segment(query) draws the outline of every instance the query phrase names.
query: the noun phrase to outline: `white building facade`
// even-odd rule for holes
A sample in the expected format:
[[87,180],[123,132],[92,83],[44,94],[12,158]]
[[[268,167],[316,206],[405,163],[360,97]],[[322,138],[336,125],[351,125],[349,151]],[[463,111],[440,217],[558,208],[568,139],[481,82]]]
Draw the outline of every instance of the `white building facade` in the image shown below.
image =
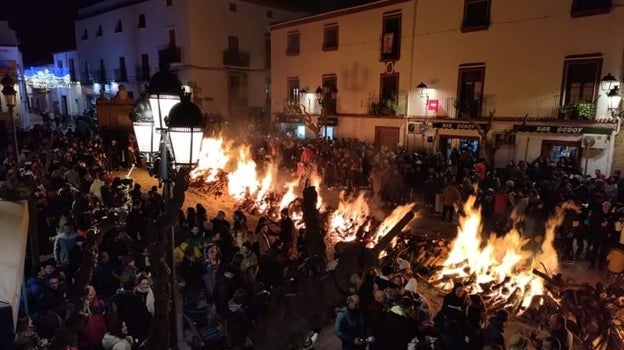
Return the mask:
[[185,0],[104,0],[80,9],[75,27],[79,63],[76,69],[84,90],[93,104],[102,90],[110,98],[115,94],[122,83],[135,98],[143,92],[146,84],[159,67],[159,62],[167,62],[183,83],[192,89],[195,103],[206,113],[217,114],[232,120],[266,109],[270,84],[269,61],[270,44],[266,27],[272,22],[293,18],[301,14],[264,5],[260,0],[213,0],[207,1]]
[[[431,149],[445,153],[460,146],[477,149],[483,135],[475,128],[485,128],[490,115],[494,116],[487,136],[500,141],[495,160],[500,167],[511,160],[533,161],[541,155],[555,161],[562,157],[573,158],[588,174],[597,169],[607,173],[611,171],[619,126],[612,114],[619,113],[619,99],[606,97],[622,80],[622,57],[624,38],[610,34],[624,32],[624,0],[511,1],[469,0],[448,3],[435,0],[388,0],[270,26],[272,46],[273,115],[284,115],[284,101],[293,99],[293,82],[297,77],[302,87],[316,88],[325,73],[335,74],[338,87],[334,137],[354,137],[391,146],[398,143],[412,149]],[[321,49],[325,26],[339,26],[338,49],[326,52]],[[288,54],[289,37],[299,32],[300,49],[297,55]],[[615,78],[608,91],[600,79],[609,73]],[[368,102],[391,99],[388,109]],[[399,16],[398,27],[387,20]],[[313,96],[311,104],[319,107]],[[400,50],[398,55],[387,54]]]
[[[18,46],[19,42],[16,35],[15,31],[11,29],[8,22],[4,21],[0,21],[0,78],[7,74],[17,83],[14,87],[17,92],[16,99],[16,105],[13,111],[13,116],[16,128],[26,130],[30,128],[30,121],[28,111],[25,91],[26,91],[23,78],[23,61],[21,52]],[[0,96],[0,121],[2,129],[7,130],[11,127],[11,122],[7,105],[4,96]]]

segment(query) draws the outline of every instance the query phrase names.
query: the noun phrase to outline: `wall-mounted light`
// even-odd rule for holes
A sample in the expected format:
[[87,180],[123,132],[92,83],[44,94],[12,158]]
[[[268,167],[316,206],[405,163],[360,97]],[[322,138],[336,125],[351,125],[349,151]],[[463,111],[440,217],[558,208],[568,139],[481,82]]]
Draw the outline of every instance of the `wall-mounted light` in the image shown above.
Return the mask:
[[607,93],[608,103],[608,108],[612,115],[613,116],[619,114],[619,109],[622,98],[618,85],[616,85]]
[[618,81],[611,73],[609,73],[601,79],[601,88],[604,93],[608,95],[612,90],[613,88],[618,87],[619,82]]
[[421,82],[416,86],[418,95],[422,98],[428,97],[428,86],[423,82]]

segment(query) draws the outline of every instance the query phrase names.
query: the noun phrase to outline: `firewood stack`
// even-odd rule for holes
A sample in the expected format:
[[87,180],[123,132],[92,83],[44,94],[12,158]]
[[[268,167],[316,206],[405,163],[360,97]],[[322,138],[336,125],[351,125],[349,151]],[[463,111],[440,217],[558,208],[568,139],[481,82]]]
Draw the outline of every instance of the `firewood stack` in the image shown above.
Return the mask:
[[200,194],[205,195],[214,196],[214,198],[218,198],[222,196],[225,192],[227,188],[227,175],[223,170],[219,170],[215,181],[208,182],[205,180],[205,176],[200,176],[191,180],[189,187],[190,190]]
[[612,349],[624,349],[624,285],[621,280],[606,285],[600,282],[594,285],[586,284],[580,284],[564,279],[560,274],[550,275],[534,269],[534,274],[544,280],[548,296],[536,296],[530,306],[519,315],[520,319],[528,323],[546,326],[549,315],[559,312],[566,316],[568,327],[583,344],[589,349],[603,350]]

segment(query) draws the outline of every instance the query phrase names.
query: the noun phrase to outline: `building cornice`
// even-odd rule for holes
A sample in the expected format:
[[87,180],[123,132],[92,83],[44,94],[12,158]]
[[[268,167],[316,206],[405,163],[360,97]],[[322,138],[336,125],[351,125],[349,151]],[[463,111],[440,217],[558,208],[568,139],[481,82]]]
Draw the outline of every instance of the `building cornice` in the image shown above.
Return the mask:
[[149,1],[147,0],[128,0],[123,2],[113,2],[106,6],[106,1],[98,2],[86,7],[79,9],[78,14],[76,19],[77,21],[97,16],[106,13],[120,9],[133,6],[140,3]]
[[270,25],[268,28],[271,31],[314,22],[327,20],[346,15],[363,12],[375,9],[387,7],[412,1],[414,0],[385,0],[366,4],[337,10],[319,14],[300,18],[281,22]]

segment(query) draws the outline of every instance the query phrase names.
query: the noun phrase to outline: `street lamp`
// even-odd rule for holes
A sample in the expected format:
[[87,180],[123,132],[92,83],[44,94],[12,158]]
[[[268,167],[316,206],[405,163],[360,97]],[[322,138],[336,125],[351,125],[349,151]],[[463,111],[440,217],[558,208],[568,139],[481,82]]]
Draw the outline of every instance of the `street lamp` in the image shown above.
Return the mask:
[[608,102],[608,108],[611,113],[612,117],[615,117],[619,115],[619,106],[622,99],[622,97],[620,93],[619,86],[615,85],[607,94]]
[[418,94],[420,97],[428,97],[427,90],[428,90],[428,86],[423,82],[421,82],[416,86]]
[[601,78],[601,88],[605,94],[609,94],[614,87],[617,87],[618,81],[611,73],[608,73],[607,75]]
[[327,138],[327,118],[329,112],[335,112],[335,110],[329,111],[331,102],[336,100],[337,96],[338,90],[335,86],[330,86],[329,84],[325,84],[321,89],[320,85],[315,91],[317,101],[321,109],[320,114],[319,123],[324,126],[324,132],[323,136]]
[[5,101],[8,107],[12,130],[13,134],[15,153],[16,160],[16,164],[19,164],[19,152],[17,131],[13,114],[13,109],[16,104],[16,96],[17,92],[14,87],[15,81],[7,74],[0,80],[3,87],[2,93],[5,97]]
[[[184,167],[193,167],[198,161],[204,130],[204,121],[200,109],[191,102],[191,93],[184,93],[179,78],[165,67],[161,67],[161,70],[152,77],[147,88],[149,104],[143,99],[138,102],[131,116],[139,151],[149,155],[148,160],[153,168],[150,173],[159,179],[163,185],[163,198],[166,203],[172,199],[172,189],[173,181],[179,168]],[[171,290],[171,307],[169,311],[170,330],[171,334],[170,341],[171,348],[177,348],[178,325],[175,290],[176,276],[174,256],[175,242],[175,226],[170,227],[168,263],[171,270],[170,280]]]

